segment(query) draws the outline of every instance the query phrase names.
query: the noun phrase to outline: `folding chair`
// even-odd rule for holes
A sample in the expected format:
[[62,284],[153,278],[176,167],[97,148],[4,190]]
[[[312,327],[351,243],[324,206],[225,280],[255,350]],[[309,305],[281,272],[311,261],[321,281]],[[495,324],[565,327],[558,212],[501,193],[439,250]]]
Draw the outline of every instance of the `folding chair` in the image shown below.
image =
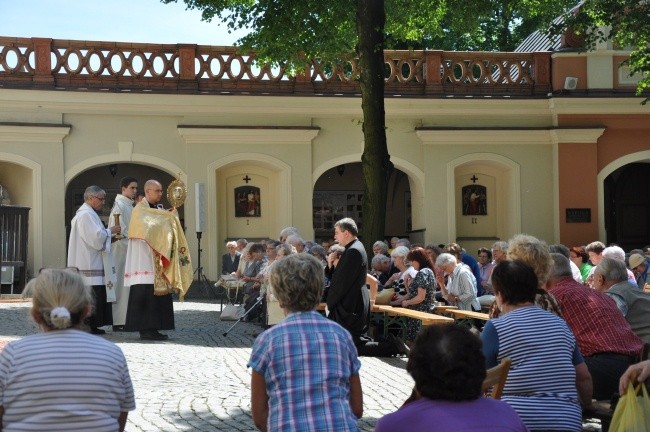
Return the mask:
[[511,365],[511,359],[505,358],[501,360],[500,364],[487,370],[486,377],[482,385],[482,392],[485,396],[489,394],[493,399],[500,399],[504,388]]

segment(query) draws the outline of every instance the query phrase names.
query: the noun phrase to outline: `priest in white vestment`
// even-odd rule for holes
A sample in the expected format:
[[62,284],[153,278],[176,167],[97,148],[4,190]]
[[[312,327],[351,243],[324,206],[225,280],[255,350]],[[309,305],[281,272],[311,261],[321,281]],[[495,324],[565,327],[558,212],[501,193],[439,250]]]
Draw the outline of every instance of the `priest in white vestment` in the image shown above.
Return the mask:
[[111,254],[111,236],[121,232],[121,228],[117,226],[110,228],[105,228],[97,212],[101,209],[105,201],[106,192],[98,186],[89,186],[84,193],[84,203],[77,211],[71,223],[71,229],[69,241],[67,265],[78,269],[86,284],[91,286],[94,299],[94,309],[87,322],[93,334],[102,334],[106,332],[98,327],[112,324],[112,311],[111,304],[107,302],[105,274],[103,254]]
[[168,211],[159,208],[158,204],[161,200],[163,191],[160,182],[149,179],[144,186],[145,198],[135,206],[130,220],[128,247],[125,266],[124,285],[130,287],[125,329],[127,331],[139,331],[141,339],[146,340],[160,341],[168,339],[168,335],[159,332],[159,330],[174,330],[174,318],[172,292],[179,292],[181,300],[192,282],[192,268],[186,240],[176,210]]
[[109,217],[109,227],[116,226],[115,215],[119,213],[119,222],[122,238],[115,241],[112,246],[112,251],[114,262],[116,269],[116,281],[115,285],[116,301],[112,304],[113,324],[113,330],[118,331],[123,330],[126,320],[128,301],[129,288],[124,286],[124,274],[127,250],[128,246],[128,229],[134,204],[134,200],[137,193],[138,184],[137,179],[127,176],[120,180],[121,193],[116,196],[114,204]]

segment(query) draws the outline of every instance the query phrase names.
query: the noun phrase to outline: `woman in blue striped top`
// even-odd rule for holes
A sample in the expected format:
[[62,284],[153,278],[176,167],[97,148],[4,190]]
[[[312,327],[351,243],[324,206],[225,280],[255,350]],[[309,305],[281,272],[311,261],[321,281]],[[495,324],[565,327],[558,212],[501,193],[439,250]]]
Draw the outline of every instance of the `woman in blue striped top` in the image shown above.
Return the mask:
[[530,431],[582,431],[582,414],[581,403],[586,406],[591,404],[592,385],[590,376],[571,330],[561,318],[535,305],[535,296],[538,290],[538,282],[534,270],[522,261],[505,261],[493,269],[492,278],[497,303],[502,313],[500,317],[487,322],[482,333],[483,347],[487,368],[494,367],[506,356],[513,361],[505,386],[502,399],[512,406]]
[[112,432],[124,430],[128,411],[135,409],[134,394],[126,361],[121,349],[112,343],[81,329],[84,320],[91,311],[92,303],[90,288],[85,286],[80,275],[70,270],[45,269],[27,284],[25,293],[32,296],[31,316],[44,332],[9,343],[0,354],[0,418],[2,422],[2,431],[99,431]]

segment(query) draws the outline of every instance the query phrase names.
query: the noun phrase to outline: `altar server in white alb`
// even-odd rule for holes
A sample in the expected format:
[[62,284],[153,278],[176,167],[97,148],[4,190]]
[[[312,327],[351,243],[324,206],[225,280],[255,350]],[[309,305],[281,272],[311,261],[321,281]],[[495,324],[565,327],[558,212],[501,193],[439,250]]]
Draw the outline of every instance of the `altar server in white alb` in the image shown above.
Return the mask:
[[[111,304],[107,302],[107,289],[105,275],[113,276],[114,270],[110,256],[112,235],[121,233],[120,226],[105,228],[97,212],[101,209],[105,201],[106,193],[101,187],[92,185],[86,188],[84,195],[84,203],[77,211],[75,216],[72,220],[68,251],[68,266],[77,268],[84,279],[84,283],[92,288],[95,307],[87,322],[93,334],[103,334],[106,332],[98,327],[112,324],[112,309]],[[114,289],[110,285],[108,289]]]
[[129,291],[128,287],[124,287],[124,273],[126,257],[128,246],[128,229],[138,188],[138,181],[133,177],[128,176],[120,179],[121,194],[117,194],[109,217],[108,226],[111,227],[117,225],[119,219],[119,225],[121,229],[121,238],[118,238],[112,245],[112,253],[116,271],[116,281],[115,285],[116,301],[112,304],[113,326],[113,331],[122,331],[126,321],[126,316],[128,303]]

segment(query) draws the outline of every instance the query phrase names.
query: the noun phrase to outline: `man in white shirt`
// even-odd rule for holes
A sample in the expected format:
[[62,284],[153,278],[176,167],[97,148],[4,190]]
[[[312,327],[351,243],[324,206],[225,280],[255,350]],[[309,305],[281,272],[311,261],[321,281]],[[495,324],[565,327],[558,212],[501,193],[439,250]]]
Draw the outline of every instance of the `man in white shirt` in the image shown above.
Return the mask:
[[121,229],[122,238],[115,241],[112,246],[112,251],[114,262],[116,269],[116,282],[115,286],[116,300],[112,305],[113,321],[113,331],[122,331],[126,320],[129,289],[124,287],[124,272],[128,243],[128,229],[134,204],[134,200],[137,193],[138,185],[137,179],[127,176],[120,180],[121,193],[116,196],[114,204],[109,217],[108,225],[111,227],[116,225],[115,215],[119,215],[119,225]]
[[105,201],[106,192],[101,188],[93,185],[86,188],[84,195],[84,203],[77,211],[71,223],[71,229],[69,241],[67,265],[78,269],[86,284],[92,287],[95,306],[93,314],[87,320],[93,334],[105,334],[99,327],[112,324],[112,307],[107,301],[104,261],[103,254],[110,254],[111,248],[111,238],[113,234],[120,234],[121,228],[117,226],[105,228],[97,212],[101,209]]

